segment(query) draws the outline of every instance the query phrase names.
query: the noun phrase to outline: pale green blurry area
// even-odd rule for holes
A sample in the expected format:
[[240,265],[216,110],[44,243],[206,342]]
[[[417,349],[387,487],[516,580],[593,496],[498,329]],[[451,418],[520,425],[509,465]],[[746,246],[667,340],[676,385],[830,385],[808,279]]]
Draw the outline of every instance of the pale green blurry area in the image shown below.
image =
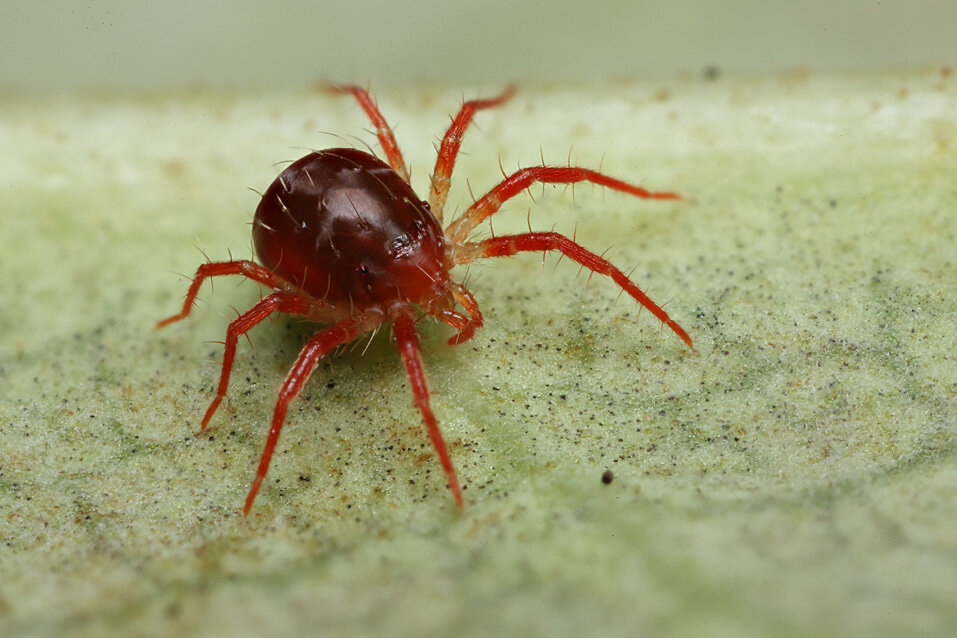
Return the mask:
[[272,0],[267,5],[257,0],[167,0],[163,3],[110,0],[82,3],[70,0],[4,3],[0,25],[0,88],[46,92],[98,89],[151,90],[196,86],[236,89],[302,87],[322,78],[397,87],[437,82],[459,91],[480,84],[496,87],[511,80],[527,86],[561,83],[599,84],[610,78],[670,78],[675,74],[714,66],[737,73],[775,73],[804,65],[819,70],[870,70],[954,63],[957,4],[950,0],[877,1],[859,0],[789,2],[781,0],[608,0],[584,3],[579,0],[450,0],[315,2]]
[[[511,201],[493,221],[497,234],[555,227],[623,267],[693,335],[697,355],[601,276],[589,277],[567,260],[531,255],[480,263],[464,271],[488,322],[470,343],[448,347],[449,330],[423,321],[423,348],[437,413],[465,488],[466,509],[456,512],[386,330],[321,365],[292,408],[267,480],[248,520],[238,514],[262,448],[278,385],[314,325],[282,317],[266,322],[241,343],[228,397],[204,437],[192,436],[212,395],[226,322],[260,298],[257,285],[217,280],[189,319],[156,333],[151,325],[175,311],[198,262],[249,256],[249,224],[258,196],[283,166],[309,148],[376,141],[353,101],[312,91],[184,92],[136,97],[9,97],[0,104],[0,540],[0,632],[3,636],[340,634],[442,635],[946,635],[957,622],[957,472],[955,468],[955,208],[957,204],[957,80],[942,68],[905,73],[726,75],[527,89],[502,108],[480,114],[466,137],[449,206],[460,211],[482,192],[519,164],[572,162],[688,197],[684,202],[647,202],[588,186],[534,188]],[[405,87],[377,93],[423,194],[434,157],[432,142],[460,103],[462,89]]]

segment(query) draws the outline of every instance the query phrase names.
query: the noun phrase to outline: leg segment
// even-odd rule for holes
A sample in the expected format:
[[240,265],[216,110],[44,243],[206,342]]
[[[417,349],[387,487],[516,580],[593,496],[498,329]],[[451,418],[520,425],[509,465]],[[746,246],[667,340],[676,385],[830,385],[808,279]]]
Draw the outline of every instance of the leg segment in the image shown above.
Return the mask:
[[589,251],[569,238],[554,232],[534,232],[522,234],[494,237],[465,247],[466,252],[457,263],[468,263],[476,259],[514,255],[519,252],[557,250],[592,271],[609,276],[626,292],[667,326],[694,351],[692,340],[681,326],[671,319],[667,313],[644,293],[620,270],[603,258]]
[[448,345],[457,345],[472,338],[476,330],[484,324],[484,320],[476,301],[469,291],[463,285],[455,284],[452,290],[452,294],[455,300],[463,306],[468,314],[467,316],[448,308],[429,312],[435,317],[456,329],[458,333],[452,336],[448,341]]
[[418,338],[411,309],[407,308],[393,316],[393,328],[397,348],[401,355],[409,378],[414,399],[421,414],[431,440],[447,477],[449,488],[458,507],[464,507],[461,491],[457,477],[436,419],[430,408],[428,387],[418,347]]
[[257,473],[247,496],[243,510],[244,516],[248,515],[268,468],[283,425],[289,403],[298,395],[320,358],[336,347],[351,340],[372,329],[381,322],[381,316],[377,315],[373,317],[350,318],[324,329],[316,335],[305,345],[287,376],[280,390],[266,443],[262,453]]
[[158,322],[155,328],[160,328],[185,318],[191,310],[201,285],[205,279],[218,276],[238,274],[278,291],[294,294],[298,291],[297,287],[269,270],[249,260],[237,260],[226,262],[211,262],[200,265],[193,279],[184,301],[181,312]]
[[375,102],[364,88],[353,85],[334,85],[329,87],[334,93],[351,93],[358,102],[376,128],[377,136],[389,163],[392,169],[398,173],[405,181],[409,183],[409,175],[402,155],[396,142],[393,132],[378,108]]
[[205,414],[201,424],[201,431],[205,430],[210,420],[227,392],[229,378],[234,359],[238,338],[259,323],[275,312],[282,312],[300,315],[309,316],[315,302],[309,299],[284,293],[274,293],[264,298],[252,308],[230,323],[227,329],[221,374],[216,396],[211,403]]
[[446,201],[450,185],[451,176],[463,136],[476,111],[497,106],[509,99],[514,94],[514,87],[509,87],[498,96],[493,98],[467,101],[463,104],[447,131],[441,143],[435,168],[432,175],[430,191],[428,200],[433,213],[438,221],[442,222],[444,205]]
[[677,200],[682,198],[679,194],[671,192],[653,192],[592,170],[574,167],[561,167],[540,166],[521,169],[509,176],[470,206],[462,216],[450,224],[446,229],[446,235],[454,242],[464,242],[472,230],[485,219],[499,210],[503,203],[535,183],[556,183],[571,184],[583,181],[587,181],[646,199],[664,199]]

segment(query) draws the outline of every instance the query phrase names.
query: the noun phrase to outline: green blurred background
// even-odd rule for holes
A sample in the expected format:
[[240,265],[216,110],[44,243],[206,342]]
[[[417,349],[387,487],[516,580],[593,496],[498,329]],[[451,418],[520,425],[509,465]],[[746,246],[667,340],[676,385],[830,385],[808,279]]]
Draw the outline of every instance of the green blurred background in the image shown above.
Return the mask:
[[223,87],[301,87],[322,78],[396,85],[429,80],[461,87],[513,79],[522,83],[585,82],[638,75],[662,77],[715,65],[729,72],[775,72],[806,65],[818,70],[854,70],[948,63],[954,61],[957,3],[948,0],[768,2],[757,0],[651,2],[647,1],[582,2],[566,0],[533,2],[505,0],[389,2],[385,1],[315,2],[274,1],[194,2],[24,2],[4,1],[0,26],[0,87],[48,91],[82,88],[167,89],[188,86]]

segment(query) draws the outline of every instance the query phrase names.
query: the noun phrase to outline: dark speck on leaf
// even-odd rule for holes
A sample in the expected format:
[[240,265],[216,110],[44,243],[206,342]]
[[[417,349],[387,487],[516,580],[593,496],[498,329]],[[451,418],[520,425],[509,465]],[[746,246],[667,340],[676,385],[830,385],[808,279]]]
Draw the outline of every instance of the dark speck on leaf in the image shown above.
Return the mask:
[[613,482],[614,476],[611,470],[607,470],[602,474],[601,479],[602,483],[607,485]]

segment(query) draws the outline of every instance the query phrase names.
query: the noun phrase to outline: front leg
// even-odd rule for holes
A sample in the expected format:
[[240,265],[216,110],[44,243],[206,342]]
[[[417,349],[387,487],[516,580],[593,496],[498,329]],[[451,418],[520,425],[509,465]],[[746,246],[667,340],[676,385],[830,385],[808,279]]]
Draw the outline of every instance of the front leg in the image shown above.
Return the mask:
[[464,507],[461,489],[457,476],[436,418],[431,409],[429,399],[430,395],[420,354],[414,316],[411,307],[395,310],[393,318],[393,332],[395,339],[395,344],[401,355],[410,383],[414,400],[420,412],[430,438],[448,481],[448,485],[456,504],[460,508]]
[[382,316],[377,314],[368,314],[350,318],[325,328],[311,338],[303,348],[288,374],[280,389],[268,435],[260,460],[256,476],[247,495],[243,511],[244,517],[248,514],[265,477],[285,419],[289,403],[297,397],[320,358],[326,355],[338,346],[353,340],[360,335],[377,327],[382,321]]

